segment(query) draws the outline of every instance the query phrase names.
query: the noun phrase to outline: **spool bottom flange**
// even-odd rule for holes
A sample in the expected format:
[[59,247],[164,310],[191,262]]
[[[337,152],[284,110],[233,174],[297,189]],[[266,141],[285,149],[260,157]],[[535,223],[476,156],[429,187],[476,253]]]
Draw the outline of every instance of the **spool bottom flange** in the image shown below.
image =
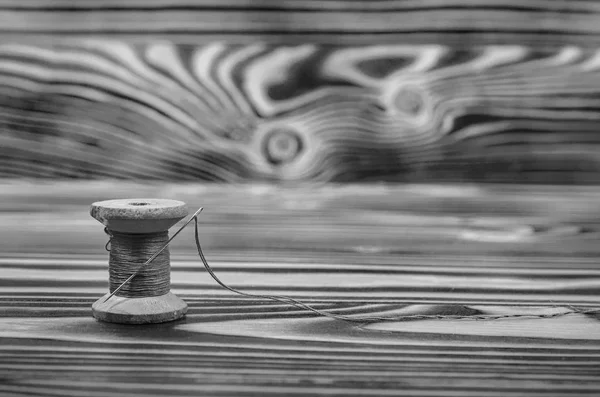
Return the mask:
[[92,306],[92,313],[95,318],[102,321],[114,323],[129,324],[138,324],[161,323],[177,320],[185,316],[188,308],[186,303],[171,292],[164,295],[151,297],[131,298],[116,296],[111,297],[108,301],[104,302],[109,295],[107,294],[95,302]]

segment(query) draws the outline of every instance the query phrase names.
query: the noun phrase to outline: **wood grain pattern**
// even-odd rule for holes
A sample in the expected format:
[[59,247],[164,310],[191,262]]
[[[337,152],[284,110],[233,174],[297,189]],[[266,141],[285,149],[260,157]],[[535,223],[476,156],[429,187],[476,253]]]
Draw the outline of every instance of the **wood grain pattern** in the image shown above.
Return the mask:
[[600,179],[596,127],[600,116],[598,105],[600,55],[596,49],[568,45],[548,51],[526,45],[492,45],[463,49],[440,44],[420,45],[324,46],[315,44],[285,45],[212,43],[192,46],[163,41],[140,45],[91,37],[48,44],[0,44],[0,177],[137,178],[171,180],[337,182],[364,180],[448,180],[577,183],[597,183]]
[[316,42],[330,44],[395,44],[399,43],[424,44],[435,43],[464,46],[494,44],[522,44],[549,47],[571,45],[598,46],[599,28],[596,22],[600,8],[594,1],[578,0],[533,0],[525,3],[514,0],[380,0],[373,1],[339,0],[151,0],[100,1],[94,0],[5,0],[0,3],[1,36],[14,40],[45,40],[55,37],[82,37],[92,35],[123,39],[133,42],[147,42],[156,38],[191,44],[221,40],[240,43],[263,41],[275,43],[297,43]]
[[600,195],[598,188],[405,185],[331,185],[312,187],[183,185],[169,184],[53,183],[41,184],[19,181],[0,185],[0,274],[0,395],[90,396],[187,395],[307,395],[538,396],[597,395],[600,390],[600,315],[573,314],[554,318],[527,318],[492,321],[420,320],[357,325],[319,317],[284,305],[238,297],[218,288],[204,272],[194,252],[191,229],[184,232],[171,249],[173,290],[191,306],[185,321],[140,327],[95,322],[90,313],[91,303],[107,290],[107,264],[102,227],[88,215],[88,203],[110,197],[150,196],[181,199],[193,206],[203,205],[201,237],[208,259],[222,279],[241,290],[291,295],[337,314],[549,314],[600,307],[600,269],[597,262]]

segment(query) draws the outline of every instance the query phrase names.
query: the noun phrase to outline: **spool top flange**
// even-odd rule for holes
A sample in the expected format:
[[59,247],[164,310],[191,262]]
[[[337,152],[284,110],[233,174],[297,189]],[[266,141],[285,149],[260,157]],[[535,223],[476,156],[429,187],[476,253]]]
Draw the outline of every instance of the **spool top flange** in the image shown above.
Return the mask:
[[138,198],[134,199],[124,199],[100,201],[92,204],[90,210],[90,214],[101,223],[109,229],[122,233],[143,234],[162,232],[167,230],[187,215],[188,211],[186,204],[180,201],[164,199],[157,199]]

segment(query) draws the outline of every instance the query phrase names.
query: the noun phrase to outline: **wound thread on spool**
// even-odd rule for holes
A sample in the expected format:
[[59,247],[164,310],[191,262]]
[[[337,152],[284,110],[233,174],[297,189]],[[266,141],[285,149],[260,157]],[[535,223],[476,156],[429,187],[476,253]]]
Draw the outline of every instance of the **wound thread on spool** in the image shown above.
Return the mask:
[[[168,241],[168,232],[162,232],[151,234],[131,234],[112,232],[109,265],[109,287],[111,294],[128,279],[130,275],[138,270],[140,261],[145,262]],[[115,295],[130,298],[157,296],[167,294],[170,290],[170,255],[167,247],[151,262],[142,268],[131,282],[125,284]]]
[[[128,199],[126,200],[111,200],[93,203],[89,213],[104,225],[111,237],[110,244],[109,271],[109,293],[94,303],[92,307],[93,316],[102,321],[127,324],[159,323],[176,320],[184,316],[187,311],[187,304],[170,291],[170,256],[167,247],[145,266],[140,267],[169,241],[168,229],[187,215],[188,211],[185,203],[173,200],[151,199]],[[137,272],[136,276],[128,282],[109,299],[110,295],[132,275]]]

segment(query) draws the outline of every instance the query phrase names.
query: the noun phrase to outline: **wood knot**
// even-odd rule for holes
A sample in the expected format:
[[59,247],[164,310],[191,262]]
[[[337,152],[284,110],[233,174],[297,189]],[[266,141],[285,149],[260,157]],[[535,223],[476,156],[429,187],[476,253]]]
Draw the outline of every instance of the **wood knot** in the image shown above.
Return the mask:
[[292,162],[303,151],[303,141],[299,133],[294,130],[286,128],[276,128],[266,133],[264,140],[264,154],[270,164],[277,165],[281,165]]
[[413,86],[406,86],[400,88],[396,93],[393,99],[393,106],[398,110],[404,113],[412,116],[416,116],[422,113],[426,105],[424,94],[420,88]]

